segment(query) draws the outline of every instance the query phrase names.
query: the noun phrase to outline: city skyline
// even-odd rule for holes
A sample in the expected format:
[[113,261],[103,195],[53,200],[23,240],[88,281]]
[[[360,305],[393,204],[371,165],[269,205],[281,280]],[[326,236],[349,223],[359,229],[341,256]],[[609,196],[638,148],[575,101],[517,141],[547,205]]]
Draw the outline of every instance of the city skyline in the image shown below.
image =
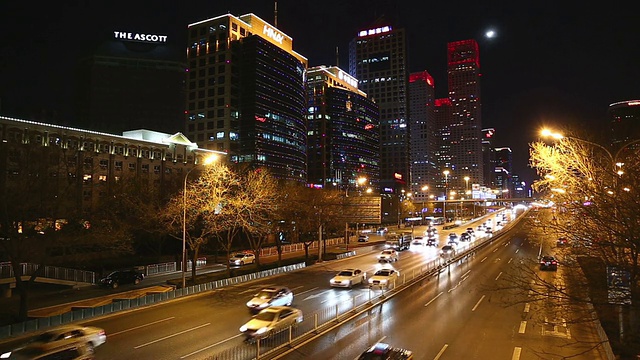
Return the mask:
[[[278,0],[277,19],[274,9],[275,2],[244,2],[240,4],[213,4],[197,1],[175,4],[169,1],[137,4],[80,1],[61,5],[48,4],[33,11],[25,4],[3,4],[4,32],[12,35],[2,43],[3,61],[0,70],[2,85],[0,112],[5,115],[24,117],[26,112],[35,113],[40,109],[56,112],[59,117],[69,116],[72,69],[84,49],[106,32],[115,30],[156,32],[181,43],[186,43],[187,24],[227,13],[238,14],[253,13],[271,23],[292,37],[296,51],[308,58],[310,66],[325,65],[347,68],[348,41],[360,30],[366,28],[384,14],[395,26],[407,28],[410,72],[427,71],[435,78],[436,98],[446,97],[446,43],[452,41],[475,39],[479,42],[482,79],[483,126],[496,128],[495,145],[513,148],[514,172],[528,182],[533,179],[528,165],[528,143],[536,139],[538,129],[544,124],[567,125],[572,124],[603,125],[608,104],[639,97],[635,88],[639,75],[631,66],[638,49],[624,44],[633,44],[633,25],[625,20],[625,14],[608,8],[586,17],[575,9],[554,7],[549,11],[543,3],[527,7],[494,7],[465,2],[452,9],[443,4],[435,4],[423,13],[405,3],[351,1],[344,3],[330,1],[323,6]],[[489,28],[495,29],[497,37],[487,40],[482,34]]]

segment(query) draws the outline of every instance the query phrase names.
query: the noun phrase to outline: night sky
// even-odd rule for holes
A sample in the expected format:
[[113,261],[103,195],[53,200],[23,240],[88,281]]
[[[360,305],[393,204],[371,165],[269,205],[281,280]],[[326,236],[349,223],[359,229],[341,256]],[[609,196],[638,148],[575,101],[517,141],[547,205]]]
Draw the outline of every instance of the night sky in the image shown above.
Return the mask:
[[[295,51],[308,58],[310,66],[336,64],[348,71],[348,43],[360,30],[368,28],[377,19],[383,17],[396,27],[406,27],[408,36],[410,71],[427,71],[434,77],[437,97],[447,97],[446,70],[446,46],[448,42],[475,38],[479,42],[482,79],[482,126],[496,128],[494,146],[510,146],[514,153],[514,172],[528,182],[536,178],[528,165],[528,143],[537,139],[537,132],[542,125],[560,127],[570,126],[594,132],[606,124],[605,116],[608,105],[614,102],[640,98],[640,19],[633,10],[604,3],[596,7],[560,5],[560,1],[537,1],[527,5],[480,1],[442,1],[438,2],[406,1],[325,0],[316,2],[301,0],[279,0],[277,28],[293,38]],[[274,24],[274,1],[207,1],[168,1],[77,0],[44,2],[4,1],[0,2],[0,114],[41,121],[50,118],[51,122],[73,116],[74,67],[79,57],[91,49],[105,34],[115,30],[164,34],[185,49],[187,24],[228,13],[238,16],[251,12],[270,23]],[[483,34],[490,29],[497,31],[497,37],[488,40]]]

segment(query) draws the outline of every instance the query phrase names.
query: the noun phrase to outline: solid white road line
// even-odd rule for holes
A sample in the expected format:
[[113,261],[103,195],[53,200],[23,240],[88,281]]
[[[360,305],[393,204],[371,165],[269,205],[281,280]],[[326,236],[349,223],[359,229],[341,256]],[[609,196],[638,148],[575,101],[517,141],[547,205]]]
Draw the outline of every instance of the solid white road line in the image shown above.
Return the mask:
[[439,293],[439,294],[432,299],[426,304],[424,305],[425,307],[429,305],[444,293],[442,292]]
[[147,343],[136,346],[133,348],[136,349],[141,348],[161,341],[189,332],[193,331],[206,326],[210,325],[210,323],[206,323],[180,332],[157,339]]
[[441,349],[434,359],[434,360],[438,360],[442,355],[447,348],[448,348],[448,344],[445,344]]
[[515,347],[513,352],[512,359],[513,360],[519,360],[521,354],[522,348],[518,347]]
[[495,280],[499,280],[497,279],[501,276],[502,272],[500,272],[495,279]]
[[478,307],[485,297],[485,295],[482,295],[482,296],[475,305],[472,309],[472,311],[475,311],[477,307]]
[[519,333],[521,334],[525,333],[527,321],[521,321],[519,329]]

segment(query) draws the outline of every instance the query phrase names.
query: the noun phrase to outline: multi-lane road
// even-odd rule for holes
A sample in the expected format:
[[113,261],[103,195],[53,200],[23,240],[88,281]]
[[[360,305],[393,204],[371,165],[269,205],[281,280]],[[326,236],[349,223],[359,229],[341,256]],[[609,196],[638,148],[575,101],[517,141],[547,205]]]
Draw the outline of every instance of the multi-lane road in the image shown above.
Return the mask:
[[[584,349],[575,344],[576,333],[564,326],[544,327],[527,321],[531,312],[545,311],[529,304],[526,298],[509,300],[520,305],[505,307],[496,285],[505,273],[513,273],[513,265],[522,266],[532,259],[531,266],[535,266],[538,253],[537,245],[530,243],[517,227],[507,235],[493,238],[490,244],[459,261],[442,268],[437,275],[424,278],[412,286],[397,288],[402,291],[386,293],[388,300],[375,306],[313,340],[298,346],[281,356],[287,359],[353,359],[375,342],[382,341],[412,350],[418,359],[538,359],[535,354],[541,351],[548,354],[574,354]],[[285,285],[295,293],[293,305],[303,311],[305,319],[298,332],[312,328],[335,309],[341,311],[379,298],[381,290],[360,286],[349,289],[334,289],[329,286],[329,279],[343,268],[361,268],[370,276],[381,267],[392,267],[399,271],[403,282],[437,262],[438,248],[419,246],[400,253],[400,261],[390,264],[378,264],[376,256],[382,248],[371,246],[358,249],[356,256],[342,260],[324,262],[298,271],[212,291],[172,301],[92,320],[84,324],[105,328],[108,342],[96,349],[96,359],[202,359],[221,353],[252,353],[255,344],[246,343],[238,328],[252,317],[245,304],[257,291],[270,285]],[[449,231],[459,233],[467,227],[475,227],[487,219],[439,232],[439,249],[447,240]],[[542,276],[561,276],[562,268],[556,273],[546,273]],[[425,229],[416,227],[413,232],[417,235]],[[546,359],[561,358],[550,355]]]

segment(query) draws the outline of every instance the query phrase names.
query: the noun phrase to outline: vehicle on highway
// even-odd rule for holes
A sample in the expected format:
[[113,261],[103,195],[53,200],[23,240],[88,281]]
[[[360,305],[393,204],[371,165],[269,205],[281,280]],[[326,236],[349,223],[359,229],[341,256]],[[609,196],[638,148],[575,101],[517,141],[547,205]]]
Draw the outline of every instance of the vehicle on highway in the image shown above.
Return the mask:
[[384,235],[388,232],[388,228],[386,227],[379,227],[376,232],[377,232],[378,235]]
[[232,265],[241,266],[247,264],[251,264],[255,263],[255,256],[253,253],[247,252],[240,252],[242,253],[237,253],[231,256],[230,260],[229,258],[229,263]]
[[424,244],[424,237],[420,236],[417,236],[413,239],[412,244],[412,245],[417,246],[423,246]]
[[466,232],[473,236],[475,236],[475,232],[473,228],[472,227],[468,227],[466,230]]
[[370,348],[361,354],[358,360],[406,360],[413,359],[412,351],[400,348],[393,347],[388,344],[384,343],[376,343]]
[[455,233],[450,233],[448,236],[448,241],[452,241],[457,242],[459,238],[457,234]]
[[438,241],[436,237],[428,237],[425,243],[426,246],[432,246],[437,247],[438,243]]
[[367,235],[361,234],[358,238],[358,242],[367,242],[369,241],[369,237]]
[[568,244],[568,241],[566,237],[561,237],[557,239],[557,245],[559,246],[563,246]]
[[356,284],[361,284],[365,282],[366,278],[366,273],[360,269],[354,268],[349,268],[341,271],[333,277],[330,281],[330,285],[333,287],[346,287],[350,288]]
[[541,257],[540,264],[540,270],[547,270],[556,271],[557,269],[558,263],[556,259],[552,256],[548,255],[545,255]]
[[399,276],[399,272],[395,269],[385,268],[386,269],[381,269],[377,271],[369,278],[368,282],[370,287],[375,287],[388,288],[393,284],[394,286]]
[[430,227],[424,232],[425,236],[430,237],[428,236],[433,236],[435,237],[438,233],[437,228],[433,227]]
[[472,239],[471,235],[467,232],[463,232],[465,233],[461,233],[459,239],[462,242],[470,242]]
[[397,252],[393,249],[386,249],[382,251],[381,251],[377,258],[379,262],[393,262],[398,261],[398,256]]
[[144,274],[141,273],[135,270],[130,269],[128,270],[119,270],[111,272],[110,274],[100,280],[99,283],[102,286],[106,286],[110,287],[114,289],[118,287],[123,284],[132,284],[136,285],[140,283],[144,278]]
[[72,324],[68,324],[52,328],[32,338],[23,348],[36,349],[42,351],[47,351],[66,346],[71,346],[83,345],[92,351],[96,347],[100,346],[106,342],[106,333],[104,329],[91,326],[83,326]]
[[14,350],[0,355],[0,359],[23,360],[94,360],[94,349],[86,344],[69,344],[50,349],[45,349],[25,347]]
[[246,323],[239,328],[240,332],[244,334],[247,340],[268,337],[292,326],[296,326],[303,321],[303,313],[299,309],[287,306],[273,306],[263,310],[254,316]]
[[272,306],[289,306],[292,304],[294,296],[293,292],[288,288],[284,286],[276,286],[264,288],[253,297],[246,305],[251,311],[255,313]]
[[440,256],[446,259],[448,259],[454,256],[455,256],[456,250],[454,246],[450,245],[445,245],[441,248],[440,252]]
[[399,251],[405,250],[409,249],[412,241],[413,237],[410,232],[408,233],[404,233],[400,234],[394,233],[388,233],[385,237],[385,249],[393,249]]

